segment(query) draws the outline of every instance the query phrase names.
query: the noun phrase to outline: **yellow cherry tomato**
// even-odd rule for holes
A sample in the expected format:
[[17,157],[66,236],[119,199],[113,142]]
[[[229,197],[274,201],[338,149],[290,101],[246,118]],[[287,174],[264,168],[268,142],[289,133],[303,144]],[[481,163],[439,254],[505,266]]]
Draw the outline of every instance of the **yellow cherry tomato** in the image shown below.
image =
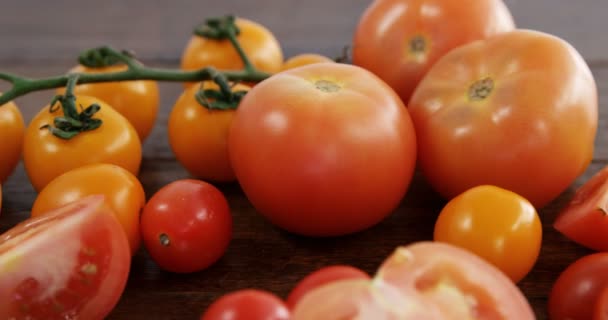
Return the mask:
[[3,183],[11,174],[13,172],[21,157],[22,148],[25,126],[23,118],[17,106],[12,102],[8,102],[8,103],[0,107],[0,183]]
[[54,118],[63,115],[62,107],[59,107],[51,113],[48,105],[41,110],[32,120],[26,130],[23,157],[26,172],[34,188],[39,191],[56,177],[70,170],[92,163],[109,163],[121,166],[135,175],[138,173],[142,157],[141,143],[135,130],[131,124],[108,104],[96,98],[88,96],[77,96],[76,105],[86,107],[97,102],[101,108],[92,118],[102,119],[103,123],[99,128],[81,133],[69,140],[64,140],[53,135],[49,130],[40,128],[46,125],[53,124]]
[[[240,33],[237,38],[244,51],[252,63],[258,69],[270,73],[275,73],[280,71],[283,63],[283,54],[279,42],[271,32],[263,26],[247,19],[237,18],[235,22],[240,31]],[[243,63],[237,52],[229,40],[219,40],[209,39],[193,34],[182,55],[181,66],[182,70],[193,70],[211,66],[221,70],[238,70],[244,67]]]
[[[153,128],[157,117],[160,102],[158,85],[157,81],[141,80],[127,81],[83,84],[77,85],[74,91],[75,95],[84,95],[96,97],[104,101],[110,105],[127,119],[134,127],[138,134],[141,141],[145,140]],[[123,71],[127,69],[126,65],[121,65],[99,68],[90,68],[80,65],[72,69],[69,73],[109,73]],[[60,88],[57,93],[62,94],[65,92],[65,88]]]
[[309,53],[304,54],[300,54],[292,57],[287,60],[282,66],[281,71],[287,70],[306,65],[317,63],[331,63],[335,61],[331,59],[322,55]]
[[510,191],[495,186],[483,185],[468,190],[450,201],[442,210],[435,225],[434,236],[435,241],[444,242],[464,248],[480,256],[500,269],[516,283],[527,275],[537,261],[542,241],[542,226],[536,210],[528,200]]
[[105,196],[105,202],[112,210],[125,231],[131,247],[131,252],[135,253],[140,246],[141,239],[139,219],[141,211],[145,204],[145,195],[143,187],[137,178],[130,172],[118,166],[110,164],[91,164],[67,172],[59,176],[49,183],[38,195],[31,210],[31,216],[35,217],[90,195],[96,195],[100,194]]
[[[199,104],[194,96],[200,88],[200,84],[185,90],[175,104],[169,116],[168,125],[169,142],[178,161],[193,175],[201,179],[222,182],[235,181],[235,175],[230,164],[227,147],[228,132],[234,115],[235,110],[211,110]],[[249,91],[249,87],[239,84],[234,87],[232,91]],[[204,82],[204,89],[218,89],[217,85],[212,82]]]

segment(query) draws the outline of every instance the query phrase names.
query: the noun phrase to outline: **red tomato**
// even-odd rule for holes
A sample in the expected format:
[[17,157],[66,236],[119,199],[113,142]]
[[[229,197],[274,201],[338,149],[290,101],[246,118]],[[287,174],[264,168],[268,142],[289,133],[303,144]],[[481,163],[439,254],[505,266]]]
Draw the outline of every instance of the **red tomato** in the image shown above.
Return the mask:
[[165,186],[150,198],[143,211],[141,218],[142,235],[144,244],[154,261],[162,268],[169,271],[179,273],[188,273],[202,270],[217,261],[226,251],[232,236],[232,219],[227,201],[219,190],[206,182],[187,179],[173,182]]
[[420,169],[435,190],[448,199],[478,185],[494,185],[521,195],[539,209],[557,197],[586,169],[592,159],[598,122],[598,108],[597,89],[593,76],[581,55],[564,40],[544,33],[527,30],[518,30],[460,47],[452,51],[438,61],[417,88],[408,106],[416,128]]
[[608,251],[608,166],[596,174],[580,188],[576,192],[574,196],[565,208],[563,208],[554,223],[554,228],[572,240],[586,247],[599,251]]
[[406,103],[419,82],[435,62],[452,49],[475,40],[485,39],[501,33],[513,30],[515,26],[509,10],[501,0],[480,0],[463,2],[451,0],[376,0],[368,8],[360,20],[355,35],[353,49],[353,62],[375,73],[397,91]]
[[554,284],[549,299],[549,315],[551,320],[577,320],[592,319],[594,308],[597,304],[601,293],[608,285],[608,253],[595,253],[581,258],[570,265],[560,275]]
[[395,209],[408,189],[414,170],[416,154],[416,138],[408,111],[394,92],[385,83],[368,71],[355,66],[332,63],[317,63],[282,72],[258,84],[244,98],[235,114],[228,139],[229,157],[237,178],[248,198],[257,209],[275,224],[291,232],[311,236],[336,236],[363,230],[379,222]]
[[434,242],[421,242],[397,249],[382,265],[373,280],[346,280],[335,282],[312,291],[300,300],[293,312],[292,320],[307,319],[433,319],[536,319],[526,299],[517,286],[498,269],[470,252],[451,245]]
[[601,292],[595,304],[594,314],[593,316],[593,320],[608,320],[608,286],[606,286]]
[[103,319],[108,315],[120,298],[128,277],[131,256],[128,241],[121,227],[110,209],[104,205],[103,196],[91,196],[52,211],[40,217],[28,219],[0,236],[0,319],[43,319],[47,320],[60,319]]
[[265,291],[249,289],[242,290],[227,294],[216,301],[211,305],[201,317],[200,320],[288,320],[290,317],[290,313],[282,300],[273,294]]
[[370,279],[369,275],[363,271],[352,266],[340,265],[335,265],[322,268],[310,274],[300,281],[290,293],[286,301],[287,305],[290,309],[293,309],[299,300],[309,292],[314,289],[335,281],[349,279]]

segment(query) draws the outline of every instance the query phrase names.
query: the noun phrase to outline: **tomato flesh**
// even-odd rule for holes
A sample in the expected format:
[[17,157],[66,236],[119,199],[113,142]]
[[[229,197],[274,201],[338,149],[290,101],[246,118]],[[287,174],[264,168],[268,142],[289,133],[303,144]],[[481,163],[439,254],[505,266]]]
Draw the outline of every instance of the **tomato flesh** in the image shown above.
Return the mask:
[[102,319],[107,316],[117,302],[126,284],[131,256],[127,238],[112,212],[103,203],[103,196],[92,196],[52,211],[40,217],[27,220],[0,236],[0,319]]

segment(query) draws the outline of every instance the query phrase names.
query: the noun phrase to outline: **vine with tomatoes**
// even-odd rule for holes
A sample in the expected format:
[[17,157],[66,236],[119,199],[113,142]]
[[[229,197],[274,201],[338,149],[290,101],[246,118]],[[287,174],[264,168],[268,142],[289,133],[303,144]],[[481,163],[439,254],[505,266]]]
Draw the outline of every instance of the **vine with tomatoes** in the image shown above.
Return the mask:
[[[593,155],[598,119],[597,85],[585,61],[568,42],[544,32],[517,29],[509,10],[501,0],[482,0],[463,7],[446,0],[438,2],[436,9],[455,18],[441,23],[414,9],[426,1],[375,0],[361,17],[353,39],[351,64],[314,54],[303,54],[285,61],[279,44],[270,31],[255,22],[232,16],[210,18],[197,27],[185,50],[180,70],[145,67],[132,53],[102,46],[81,53],[78,66],[63,75],[38,80],[0,72],[13,87],[0,96],[0,183],[8,178],[22,155],[26,173],[38,194],[29,218],[0,237],[0,318],[29,319],[65,318],[102,319],[112,311],[126,285],[131,257],[143,245],[160,268],[177,273],[199,272],[215,263],[229,248],[233,225],[229,204],[214,183],[238,181],[247,198],[264,218],[290,233],[314,237],[337,237],[374,227],[396,209],[408,191],[417,166],[431,186],[448,201],[438,216],[432,242],[420,242],[397,248],[372,277],[355,267],[336,265],[319,270],[299,282],[285,301],[269,292],[248,289],[223,296],[201,315],[202,320],[224,319],[229,313],[239,319],[347,319],[355,313],[370,319],[534,319],[532,308],[516,284],[533,269],[542,248],[542,227],[537,211],[553,201],[587,169]],[[586,182],[558,217],[554,228],[581,245],[600,252],[579,260],[563,273],[550,294],[549,313],[552,319],[602,319],[608,309],[608,279],[590,279],[586,269],[606,270],[608,168]],[[147,200],[138,176],[142,159],[141,145],[155,125],[159,106],[158,81],[183,82],[185,88],[168,115],[167,130],[173,154],[194,178],[171,182]],[[55,88],[58,94],[26,125],[13,99],[32,92]],[[69,233],[83,241],[67,244],[54,240],[42,243],[39,235]],[[25,277],[16,264],[73,272],[40,271],[37,277]],[[44,252],[61,245],[64,259],[53,258]],[[14,241],[32,243],[25,251],[14,252]],[[412,4],[395,17],[389,15],[405,2]],[[479,270],[473,278],[466,271]],[[583,280],[593,285],[581,288]]]

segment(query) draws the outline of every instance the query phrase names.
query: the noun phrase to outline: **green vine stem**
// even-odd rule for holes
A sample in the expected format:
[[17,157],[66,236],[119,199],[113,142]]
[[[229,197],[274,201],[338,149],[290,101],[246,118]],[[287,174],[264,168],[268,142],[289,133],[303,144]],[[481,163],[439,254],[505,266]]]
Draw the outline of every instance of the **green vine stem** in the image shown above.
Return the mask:
[[[237,37],[240,31],[234,23],[235,19],[232,15],[219,18],[209,19],[204,23],[205,27],[199,26],[194,32],[198,34],[201,29],[210,30],[206,36],[213,39],[228,39],[238,52],[245,66],[244,70],[219,71],[209,67],[191,71],[146,67],[142,65],[128,52],[120,52],[112,48],[104,46],[86,51],[81,55],[79,60],[90,66],[101,65],[108,63],[114,64],[118,61],[125,64],[129,67],[124,71],[108,73],[84,73],[78,74],[78,84],[118,81],[143,80],[152,80],[174,82],[193,82],[217,79],[238,82],[260,82],[272,75],[259,71],[252,65],[238,41]],[[16,98],[35,91],[51,89],[66,86],[70,79],[71,75],[65,75],[40,79],[32,79],[8,73],[0,73],[0,79],[7,81],[12,84],[12,88],[0,95],[0,106]],[[223,77],[213,77],[220,73]]]

